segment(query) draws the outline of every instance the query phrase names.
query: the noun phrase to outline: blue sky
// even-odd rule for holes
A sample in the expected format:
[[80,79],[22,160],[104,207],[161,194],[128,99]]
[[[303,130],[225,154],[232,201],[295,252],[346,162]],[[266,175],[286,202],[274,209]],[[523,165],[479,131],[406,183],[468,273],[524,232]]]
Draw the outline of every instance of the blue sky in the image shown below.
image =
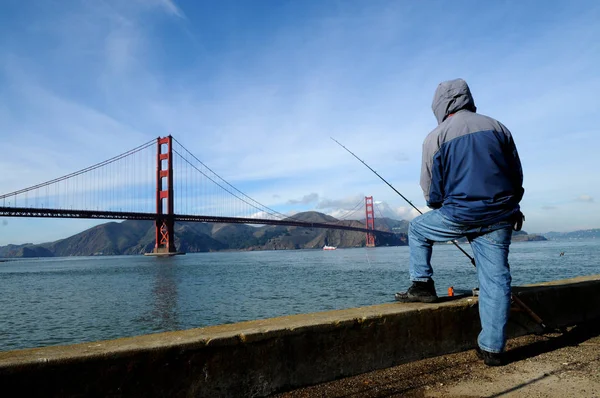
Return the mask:
[[[564,2],[462,1],[451,4],[440,1],[224,1],[214,2],[157,0],[37,1],[3,0],[0,15],[0,135],[2,143],[0,195],[78,170],[137,146],[160,135],[171,134],[220,175],[258,201],[282,212],[317,210],[337,216],[355,206],[362,196],[373,195],[387,215],[411,219],[415,213],[386,185],[328,138],[332,135],[356,153],[414,203],[425,209],[419,179],[422,140],[437,125],[429,105],[438,82],[462,76],[470,85],[479,111],[502,121],[513,133],[523,163],[526,193],[521,206],[527,218],[524,229],[530,232],[564,231],[600,227],[600,178],[596,160],[600,143],[598,95],[600,88],[600,4],[595,1]],[[0,220],[0,244],[40,242],[68,236],[94,224],[90,221],[5,219]]]

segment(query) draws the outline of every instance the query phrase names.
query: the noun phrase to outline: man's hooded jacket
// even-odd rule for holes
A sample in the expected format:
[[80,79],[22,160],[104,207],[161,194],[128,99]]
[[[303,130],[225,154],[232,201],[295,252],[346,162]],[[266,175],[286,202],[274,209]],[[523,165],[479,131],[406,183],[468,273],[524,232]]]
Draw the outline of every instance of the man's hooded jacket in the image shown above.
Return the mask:
[[421,176],[421,184],[428,207],[439,209],[445,216],[456,222],[468,225],[487,225],[506,220],[519,210],[519,203],[524,193],[522,168],[515,144],[509,130],[499,122],[489,117],[475,113],[476,109],[474,101],[467,83],[462,78],[441,83],[435,92],[432,108],[438,122],[438,127],[427,136],[423,145],[423,156]]

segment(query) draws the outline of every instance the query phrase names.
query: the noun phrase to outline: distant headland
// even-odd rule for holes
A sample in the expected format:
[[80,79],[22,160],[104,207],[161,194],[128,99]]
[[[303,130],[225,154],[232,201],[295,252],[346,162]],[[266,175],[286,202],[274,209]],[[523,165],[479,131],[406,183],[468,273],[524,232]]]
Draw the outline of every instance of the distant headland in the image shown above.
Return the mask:
[[[325,244],[341,248],[364,247],[366,242],[364,233],[352,231],[294,227],[290,226],[253,226],[241,224],[226,224],[181,222],[176,224],[175,239],[178,250],[189,253],[200,252],[265,250],[321,249]],[[152,251],[155,237],[154,222],[128,220],[123,222],[110,222],[101,224],[69,237],[52,242],[37,244],[8,245],[0,247],[0,258],[29,257],[52,257],[108,255],[133,255],[146,253]],[[394,232],[394,236],[378,240],[377,246],[401,246],[407,244],[408,221],[385,218],[375,219],[375,229]],[[364,220],[349,220],[341,221],[331,216],[317,212],[311,211],[295,214],[294,219],[310,222],[338,222],[353,226],[364,227]],[[548,240],[544,236],[521,231],[513,235],[513,242]]]

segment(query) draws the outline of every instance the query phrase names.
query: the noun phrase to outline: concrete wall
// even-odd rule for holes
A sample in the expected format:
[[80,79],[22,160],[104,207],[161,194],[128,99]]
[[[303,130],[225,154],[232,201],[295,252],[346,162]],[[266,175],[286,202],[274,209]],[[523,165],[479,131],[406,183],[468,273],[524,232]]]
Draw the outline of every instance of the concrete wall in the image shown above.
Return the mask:
[[[243,397],[260,396],[387,367],[419,359],[473,348],[480,328],[475,298],[463,298],[436,304],[385,304],[367,307],[292,316],[98,342],[13,351],[0,353],[0,395],[5,396],[154,396]],[[545,320],[548,326],[555,327],[600,320],[600,276],[515,288],[515,293]],[[515,336],[533,332],[539,327],[523,311],[515,311],[511,316],[510,335]]]

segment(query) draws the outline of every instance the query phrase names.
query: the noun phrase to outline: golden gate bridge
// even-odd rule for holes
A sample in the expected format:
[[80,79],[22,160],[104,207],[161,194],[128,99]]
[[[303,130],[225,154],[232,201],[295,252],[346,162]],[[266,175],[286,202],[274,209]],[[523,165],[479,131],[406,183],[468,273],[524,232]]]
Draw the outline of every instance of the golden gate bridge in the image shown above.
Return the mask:
[[172,255],[178,253],[175,245],[174,222],[236,223],[262,225],[274,225],[346,230],[366,233],[366,246],[375,246],[377,236],[394,234],[392,232],[375,229],[374,205],[372,197],[365,197],[365,228],[345,224],[341,221],[335,222],[308,222],[283,214],[264,205],[244,193],[222,178],[189,151],[171,135],[152,140],[112,158],[58,178],[12,192],[0,195],[0,217],[30,217],[135,220],[153,220],[155,224],[156,243],[152,255]]

